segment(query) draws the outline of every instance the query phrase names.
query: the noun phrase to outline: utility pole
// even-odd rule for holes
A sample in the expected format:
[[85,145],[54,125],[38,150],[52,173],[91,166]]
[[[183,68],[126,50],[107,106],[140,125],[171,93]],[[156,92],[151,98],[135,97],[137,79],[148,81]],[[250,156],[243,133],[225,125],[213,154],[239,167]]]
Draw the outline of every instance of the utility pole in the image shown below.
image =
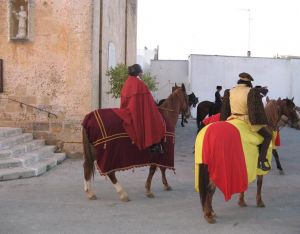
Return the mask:
[[251,46],[250,48],[251,44],[250,46],[251,38],[251,9],[249,8],[245,9],[243,8],[239,10],[243,11],[247,11],[248,13],[248,41],[247,56],[250,57],[251,57]]

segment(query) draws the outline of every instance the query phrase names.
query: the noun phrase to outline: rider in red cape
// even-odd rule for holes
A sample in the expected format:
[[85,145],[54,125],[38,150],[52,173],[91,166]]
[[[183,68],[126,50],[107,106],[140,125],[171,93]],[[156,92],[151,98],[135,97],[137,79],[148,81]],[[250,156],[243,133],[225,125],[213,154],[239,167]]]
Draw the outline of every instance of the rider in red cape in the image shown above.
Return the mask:
[[155,152],[164,153],[160,143],[164,136],[165,132],[165,124],[162,117],[150,92],[144,82],[139,77],[143,72],[141,66],[138,64],[134,64],[128,68],[128,73],[129,75],[122,88],[121,93],[121,100],[120,109],[114,109],[115,113],[123,120],[123,126],[129,136],[133,142],[141,150],[142,150],[151,146],[150,151]]

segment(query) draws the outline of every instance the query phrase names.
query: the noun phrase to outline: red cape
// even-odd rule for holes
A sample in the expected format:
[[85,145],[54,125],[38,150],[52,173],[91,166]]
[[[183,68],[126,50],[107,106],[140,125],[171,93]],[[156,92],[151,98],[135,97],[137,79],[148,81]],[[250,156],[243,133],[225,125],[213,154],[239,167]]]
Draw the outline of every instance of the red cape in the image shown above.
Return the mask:
[[[219,121],[208,126],[205,133],[202,149],[202,160],[203,164],[207,164],[209,170],[210,178],[223,193],[226,201],[231,198],[232,194],[246,191],[248,186],[247,169],[239,131],[231,124],[224,121]],[[230,132],[230,138],[228,138],[228,132]]]
[[140,150],[148,147],[156,143],[159,143],[163,138],[165,134],[165,125],[162,117],[150,92],[144,82],[137,77],[129,76],[124,85],[121,92],[121,102],[120,109],[114,109],[115,113],[123,120],[123,126],[129,136],[133,142],[137,145]]
[[204,124],[205,125],[207,125],[214,122],[220,121],[220,113],[216,114],[206,118],[202,121]]

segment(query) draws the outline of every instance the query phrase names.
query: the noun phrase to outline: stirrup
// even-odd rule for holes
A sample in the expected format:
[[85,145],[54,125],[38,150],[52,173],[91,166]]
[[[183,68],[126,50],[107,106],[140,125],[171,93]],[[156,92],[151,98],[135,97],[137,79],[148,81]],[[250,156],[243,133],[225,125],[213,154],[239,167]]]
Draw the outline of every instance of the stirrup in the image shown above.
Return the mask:
[[165,153],[161,144],[155,144],[151,146],[150,147],[150,151],[151,153],[155,153],[164,154]]
[[[261,161],[259,158],[258,160],[258,166],[257,167],[262,170],[265,171],[269,171],[271,168],[270,164],[268,160],[268,159],[263,160],[265,161]],[[267,166],[265,164],[266,162]]]

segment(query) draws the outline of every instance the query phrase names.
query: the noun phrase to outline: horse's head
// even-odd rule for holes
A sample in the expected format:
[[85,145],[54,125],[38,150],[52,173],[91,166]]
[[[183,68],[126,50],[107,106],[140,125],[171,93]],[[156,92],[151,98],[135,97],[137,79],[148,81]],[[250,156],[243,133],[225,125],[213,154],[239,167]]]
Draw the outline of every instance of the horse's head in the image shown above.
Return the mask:
[[178,87],[174,92],[178,97],[179,107],[180,112],[185,116],[183,117],[189,118],[191,114],[190,111],[189,100],[188,96],[186,92],[185,85],[182,83],[181,87]]
[[296,111],[296,106],[293,101],[294,99],[295,98],[290,99],[286,98],[287,99],[280,99],[280,97],[277,101],[278,104],[282,115],[284,115],[288,118],[292,125],[297,124],[299,120],[299,118]]
[[188,98],[189,106],[193,106],[195,108],[197,104],[199,101],[198,99],[192,91],[192,94],[188,95]]
[[176,85],[178,84],[175,83],[175,86],[172,87],[172,92],[173,92],[177,89],[181,87]]

